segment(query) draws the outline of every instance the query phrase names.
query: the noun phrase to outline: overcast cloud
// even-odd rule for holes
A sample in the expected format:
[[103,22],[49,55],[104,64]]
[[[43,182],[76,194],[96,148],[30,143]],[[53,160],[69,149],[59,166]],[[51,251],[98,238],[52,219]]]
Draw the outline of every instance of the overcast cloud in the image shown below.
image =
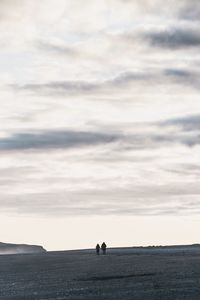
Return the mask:
[[1,191],[0,208],[2,212],[20,215],[62,216],[121,215],[133,216],[152,215],[190,215],[199,214],[200,210],[198,199],[200,192],[199,188],[200,110],[199,96],[200,90],[199,73],[200,59],[199,52],[200,48],[199,19],[200,6],[199,1],[167,1],[164,5],[162,0],[147,1],[114,0],[106,1],[30,0],[0,1],[0,59],[1,63],[0,82],[1,125],[0,142],[0,181]]

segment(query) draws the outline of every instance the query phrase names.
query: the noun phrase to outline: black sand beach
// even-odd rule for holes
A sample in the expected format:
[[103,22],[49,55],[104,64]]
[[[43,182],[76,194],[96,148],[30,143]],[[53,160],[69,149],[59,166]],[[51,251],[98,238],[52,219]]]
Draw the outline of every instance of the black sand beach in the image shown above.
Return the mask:
[[197,245],[188,247],[139,248],[127,248],[109,249],[106,256],[96,256],[95,252],[90,250],[57,252],[50,252],[39,254],[8,255],[0,256],[0,299],[36,300],[87,299],[112,299],[159,300],[157,299],[167,300],[200,299],[200,249]]

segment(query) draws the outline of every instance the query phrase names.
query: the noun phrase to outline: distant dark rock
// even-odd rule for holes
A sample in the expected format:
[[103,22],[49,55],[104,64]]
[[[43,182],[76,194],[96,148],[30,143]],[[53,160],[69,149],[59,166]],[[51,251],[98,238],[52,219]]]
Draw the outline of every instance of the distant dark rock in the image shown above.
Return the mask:
[[1,243],[0,244],[0,255],[13,254],[17,254],[34,253],[43,253],[47,251],[41,246],[33,245],[19,244]]

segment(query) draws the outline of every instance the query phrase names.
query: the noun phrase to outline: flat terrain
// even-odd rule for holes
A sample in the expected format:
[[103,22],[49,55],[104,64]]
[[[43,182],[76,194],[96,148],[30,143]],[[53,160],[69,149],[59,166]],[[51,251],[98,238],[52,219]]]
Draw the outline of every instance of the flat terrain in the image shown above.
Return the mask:
[[169,300],[200,299],[200,252],[199,247],[192,249],[176,248],[165,249],[139,248],[131,248],[115,249],[109,250],[106,256],[97,256],[92,250],[57,252],[50,252],[41,254],[11,255],[0,256],[0,299],[4,300],[9,299],[27,300],[40,299],[50,299],[54,300],[69,299],[103,299],[107,300],[111,299],[160,300]]

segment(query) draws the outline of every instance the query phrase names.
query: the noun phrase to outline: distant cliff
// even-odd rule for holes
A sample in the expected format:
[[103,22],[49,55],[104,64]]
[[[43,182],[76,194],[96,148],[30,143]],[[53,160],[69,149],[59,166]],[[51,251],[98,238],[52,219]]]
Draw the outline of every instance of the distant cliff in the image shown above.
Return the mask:
[[7,254],[17,254],[34,253],[42,253],[47,251],[41,246],[33,245],[20,244],[16,244],[0,243],[0,255]]

